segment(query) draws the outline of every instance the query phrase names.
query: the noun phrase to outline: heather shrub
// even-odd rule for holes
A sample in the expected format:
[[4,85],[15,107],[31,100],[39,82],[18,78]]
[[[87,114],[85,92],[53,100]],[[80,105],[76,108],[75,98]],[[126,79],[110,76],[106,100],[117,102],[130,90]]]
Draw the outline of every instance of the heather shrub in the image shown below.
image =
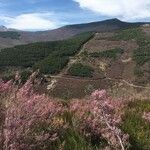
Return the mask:
[[128,140],[128,135],[123,133],[120,128],[121,122],[122,111],[120,111],[124,108],[124,104],[122,101],[114,100],[108,97],[105,90],[98,90],[93,93],[90,99],[81,101],[75,100],[69,102],[59,101],[51,98],[45,95],[40,95],[34,92],[33,87],[36,80],[37,73],[33,73],[27,81],[23,86],[16,84],[17,80],[21,80],[18,73],[15,78],[15,82],[10,81],[6,82],[0,81],[1,102],[3,102],[3,110],[0,110],[5,115],[2,115],[3,120],[0,126],[0,141],[1,147],[5,150],[50,150],[48,149],[56,150],[60,149],[65,150],[79,150],[77,149],[89,150],[99,148],[106,148],[106,146],[112,149],[121,150],[127,149],[129,145]]
[[115,149],[123,149],[128,148],[128,135],[123,133],[120,129],[119,126],[121,122],[121,117],[122,113],[121,110],[123,109],[124,105],[121,101],[116,100],[116,101],[108,97],[105,90],[100,91],[96,90],[96,91],[92,93],[92,96],[90,100],[81,101],[77,100],[71,102],[70,108],[74,115],[75,120],[78,122],[78,128],[82,134],[89,139],[93,140],[93,138],[99,143],[106,140],[108,145]]

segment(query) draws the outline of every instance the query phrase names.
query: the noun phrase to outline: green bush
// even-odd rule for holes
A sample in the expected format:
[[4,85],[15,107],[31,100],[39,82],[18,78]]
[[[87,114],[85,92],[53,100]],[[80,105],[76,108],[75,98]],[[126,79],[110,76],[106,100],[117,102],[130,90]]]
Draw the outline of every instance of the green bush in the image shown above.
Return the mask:
[[2,76],[2,80],[5,82],[9,81],[10,80],[14,80],[15,79],[15,75],[13,74],[8,74],[10,75],[6,75]]
[[69,74],[74,76],[85,77],[92,77],[93,71],[93,70],[90,66],[84,65],[80,63],[75,63],[77,64],[73,64],[69,70]]
[[95,57],[106,58],[111,58],[116,59],[118,55],[122,54],[124,51],[124,50],[120,48],[115,48],[117,49],[113,49],[100,52],[95,52],[90,54],[91,57]]
[[32,72],[27,70],[25,70],[21,72],[20,75],[21,82],[24,84],[28,79],[31,74],[32,74]]
[[122,125],[123,130],[128,133],[130,137],[131,149],[132,150],[149,150],[150,148],[150,123],[142,118],[143,113],[145,112],[149,112],[150,110],[150,101],[148,100],[146,101],[138,101],[130,102],[127,108],[126,109],[124,119]]

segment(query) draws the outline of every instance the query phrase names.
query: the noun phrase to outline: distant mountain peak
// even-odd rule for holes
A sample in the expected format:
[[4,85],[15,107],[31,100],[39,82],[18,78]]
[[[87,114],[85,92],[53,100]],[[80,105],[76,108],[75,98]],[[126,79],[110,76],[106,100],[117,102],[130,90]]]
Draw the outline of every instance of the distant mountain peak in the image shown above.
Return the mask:
[[122,21],[117,18],[113,18],[108,20],[112,20],[121,22]]
[[7,26],[1,25],[0,25],[0,32],[15,31],[18,31],[15,29],[5,27]]
[[2,25],[0,25],[0,31],[7,31],[8,30],[7,27],[6,27]]

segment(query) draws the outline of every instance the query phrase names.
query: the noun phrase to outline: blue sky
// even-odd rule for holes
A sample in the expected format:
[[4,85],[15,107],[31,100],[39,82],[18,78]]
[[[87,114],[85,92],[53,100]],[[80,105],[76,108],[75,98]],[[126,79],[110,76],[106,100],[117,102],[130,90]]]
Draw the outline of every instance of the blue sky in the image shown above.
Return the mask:
[[136,21],[150,21],[150,0],[0,0],[0,24],[6,26],[10,28],[14,28],[22,30],[41,30],[54,29],[67,24],[71,24],[82,23],[87,22],[98,21],[111,18],[118,18],[125,21],[135,22]]

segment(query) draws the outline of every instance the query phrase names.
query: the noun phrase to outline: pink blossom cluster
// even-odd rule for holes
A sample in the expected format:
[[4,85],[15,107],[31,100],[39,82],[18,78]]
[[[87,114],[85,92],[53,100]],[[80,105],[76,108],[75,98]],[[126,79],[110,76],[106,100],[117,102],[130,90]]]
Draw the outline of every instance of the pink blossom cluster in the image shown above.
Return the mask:
[[9,82],[4,82],[1,78],[0,80],[0,93],[7,92],[11,89],[12,84],[12,80],[8,81]]
[[[63,127],[67,128],[66,127],[62,121],[60,125],[60,123],[55,121],[65,110],[62,106],[62,104],[56,100],[52,100],[47,96],[43,94],[43,95],[36,94],[34,93],[32,87],[33,87],[34,73],[27,82],[20,88],[16,91],[15,95],[14,97],[14,93],[10,93],[9,98],[6,103],[5,114],[5,120],[4,124],[5,128],[3,130],[1,137],[3,136],[4,140],[3,149],[8,150],[15,150],[36,149],[37,147],[42,149],[45,145],[43,144],[47,141],[51,141],[50,142],[57,140],[58,137],[57,137],[60,132],[63,131]],[[4,92],[4,88],[6,90],[8,86],[5,86],[1,92]],[[59,126],[56,124],[59,123]],[[3,83],[2,81],[3,85],[6,85]],[[8,83],[5,83],[8,85],[9,81]]]
[[[33,91],[33,87],[37,73],[33,73],[28,80],[23,86],[19,88],[19,86],[14,87],[12,81],[5,83],[0,79],[0,92],[4,93],[10,90],[12,88],[16,89],[7,93],[7,97],[5,100],[5,117],[3,127],[0,133],[0,141],[3,141],[3,150],[22,150],[45,149],[50,149],[50,144],[58,140],[61,135],[65,132],[69,125],[64,116],[65,113],[73,114],[72,119],[76,122],[75,127],[82,134],[86,137],[91,137],[96,136],[104,138],[108,143],[110,147],[120,150],[123,150],[128,147],[128,135],[124,134],[119,127],[121,123],[122,109],[124,105],[123,101],[115,100],[107,96],[107,92],[104,90],[97,90],[93,92],[90,99],[86,100],[75,100],[71,101],[66,105],[60,101],[52,99],[45,95],[39,95]],[[5,99],[4,95],[2,98]]]
[[142,118],[150,122],[150,112],[144,112]]
[[78,120],[79,124],[79,129],[86,135],[84,136],[89,136],[94,137],[92,136],[98,137],[102,136],[101,137],[107,140],[108,143],[114,148],[119,150],[127,148],[129,146],[129,142],[128,141],[129,137],[128,135],[123,133],[119,127],[121,123],[121,119],[122,111],[124,104],[121,100],[115,100],[108,97],[106,91],[104,90],[96,90],[96,91],[92,93],[91,98],[90,100],[86,100],[82,101],[76,100],[71,102],[70,109],[74,113],[74,117]]

